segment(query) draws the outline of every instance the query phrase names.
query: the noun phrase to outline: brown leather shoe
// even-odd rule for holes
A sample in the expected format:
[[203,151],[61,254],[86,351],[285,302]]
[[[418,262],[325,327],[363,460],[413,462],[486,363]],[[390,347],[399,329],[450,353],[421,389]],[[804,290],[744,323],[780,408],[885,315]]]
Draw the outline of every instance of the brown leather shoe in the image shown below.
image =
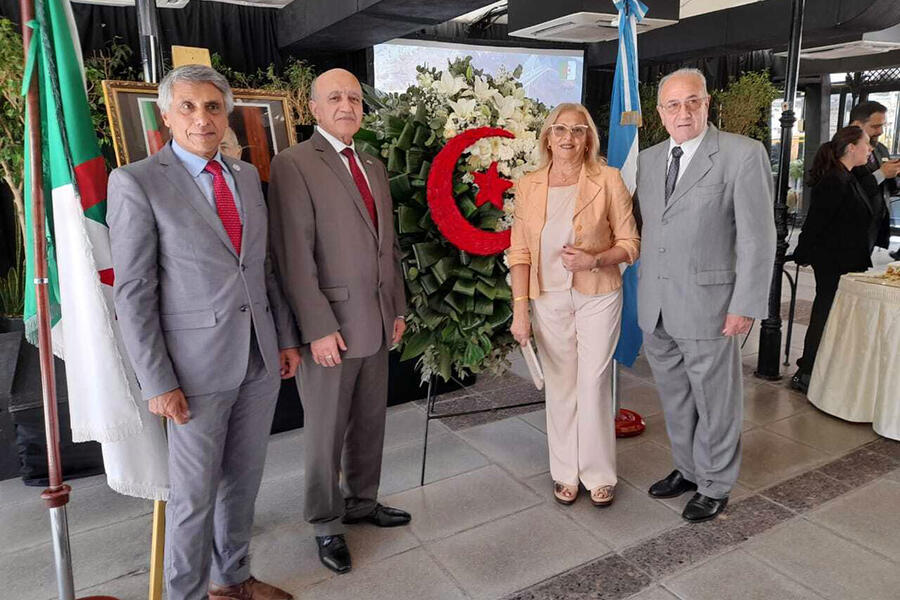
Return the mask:
[[242,583],[230,586],[221,586],[210,583],[208,590],[208,596],[209,600],[293,600],[293,596],[285,591],[266,583],[259,581],[252,576]]

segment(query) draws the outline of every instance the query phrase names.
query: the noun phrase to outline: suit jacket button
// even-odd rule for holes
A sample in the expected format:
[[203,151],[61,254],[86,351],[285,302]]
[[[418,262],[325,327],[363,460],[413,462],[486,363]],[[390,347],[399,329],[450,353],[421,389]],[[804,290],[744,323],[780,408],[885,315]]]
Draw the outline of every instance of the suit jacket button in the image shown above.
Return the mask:
[[247,312],[249,308],[249,306],[247,305],[242,305],[239,310],[242,312]]
[[666,249],[661,247],[661,248],[658,249],[659,254],[660,253],[665,253],[666,251]]
[[246,267],[247,268],[245,264],[241,264],[241,269],[242,271],[246,271]]
[[581,232],[583,228],[582,225],[578,225],[576,228],[576,232]]

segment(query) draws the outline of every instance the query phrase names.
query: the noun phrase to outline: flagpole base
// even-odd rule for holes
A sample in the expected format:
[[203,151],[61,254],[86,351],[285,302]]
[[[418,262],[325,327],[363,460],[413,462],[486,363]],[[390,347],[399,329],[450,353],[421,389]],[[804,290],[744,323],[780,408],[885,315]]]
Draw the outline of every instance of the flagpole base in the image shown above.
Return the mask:
[[620,408],[615,420],[615,429],[617,438],[624,438],[637,436],[644,432],[646,425],[642,416],[632,410]]

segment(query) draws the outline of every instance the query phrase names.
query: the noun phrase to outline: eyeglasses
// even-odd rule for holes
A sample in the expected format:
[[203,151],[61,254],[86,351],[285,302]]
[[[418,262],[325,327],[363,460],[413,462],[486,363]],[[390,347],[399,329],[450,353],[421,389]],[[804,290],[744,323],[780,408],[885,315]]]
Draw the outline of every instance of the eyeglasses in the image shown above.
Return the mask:
[[589,130],[589,126],[584,124],[578,125],[568,126],[564,124],[555,124],[550,126],[550,131],[554,137],[559,138],[565,137],[566,133],[571,133],[573,138],[584,138]]
[[689,112],[696,112],[708,98],[708,96],[703,97],[691,97],[683,101],[677,100],[670,101],[660,106],[664,112],[671,115],[676,114],[680,111],[683,105]]

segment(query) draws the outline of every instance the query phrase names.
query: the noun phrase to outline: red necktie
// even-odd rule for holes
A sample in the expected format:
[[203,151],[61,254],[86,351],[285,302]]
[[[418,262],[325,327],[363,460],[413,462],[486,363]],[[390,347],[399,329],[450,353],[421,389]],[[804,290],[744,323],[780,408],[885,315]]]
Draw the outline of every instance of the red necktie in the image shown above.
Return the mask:
[[341,151],[341,154],[345,156],[348,160],[351,173],[355,183],[360,193],[368,211],[373,224],[376,230],[378,225],[377,217],[374,198],[363,173],[359,167],[355,158],[353,150],[348,147]]
[[206,165],[205,170],[213,175],[213,187],[217,211],[226,232],[232,243],[237,254],[241,254],[242,225],[232,193],[224,177],[222,165],[213,159]]

